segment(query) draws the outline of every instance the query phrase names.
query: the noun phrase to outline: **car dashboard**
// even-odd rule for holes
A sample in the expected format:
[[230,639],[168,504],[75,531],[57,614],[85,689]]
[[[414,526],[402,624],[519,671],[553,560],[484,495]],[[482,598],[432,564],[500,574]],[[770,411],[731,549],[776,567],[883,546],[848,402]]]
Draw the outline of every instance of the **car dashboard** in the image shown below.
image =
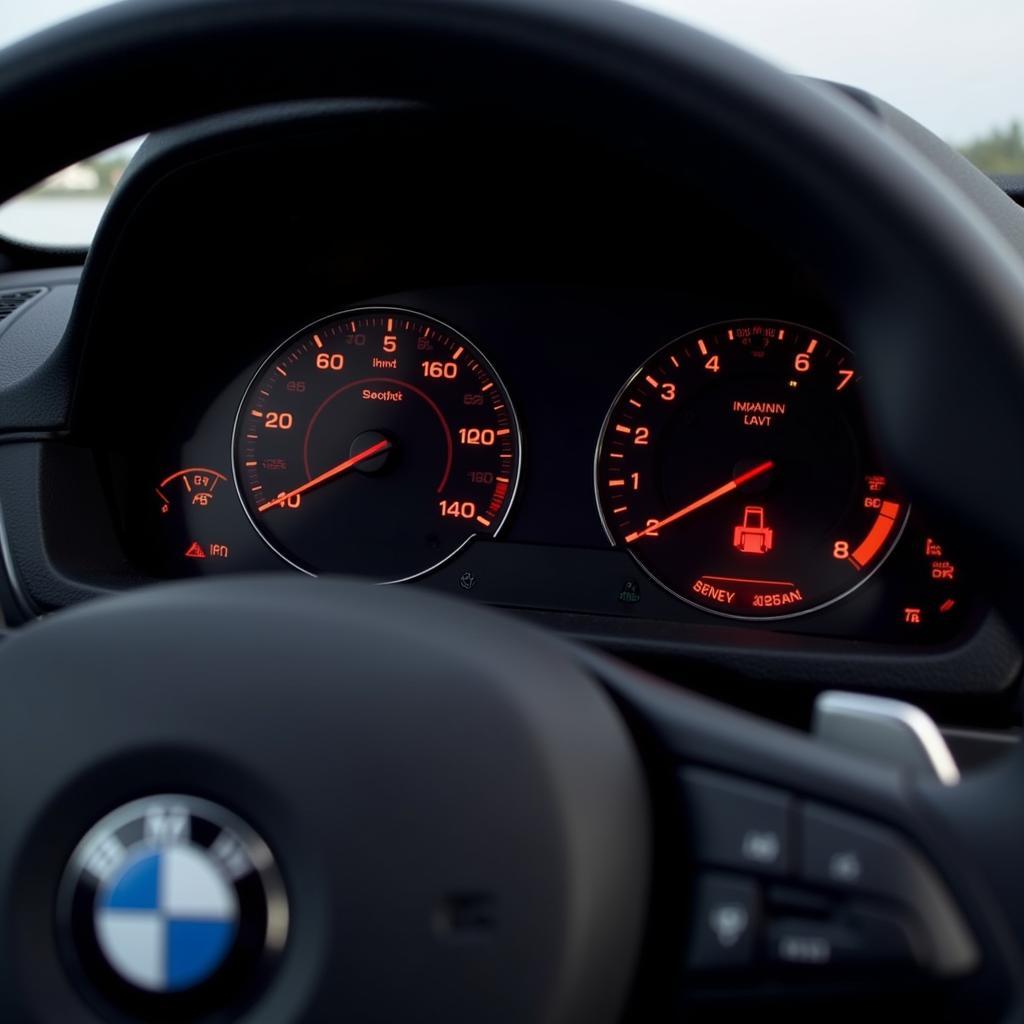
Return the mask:
[[[911,695],[957,727],[1008,722],[1021,655],[985,597],[985,570],[941,513],[906,494],[875,443],[854,353],[815,268],[792,258],[785,238],[761,238],[718,199],[659,178],[636,149],[607,152],[570,131],[546,137],[529,125],[484,125],[407,104],[304,105],[220,118],[150,138],[120,187],[82,274],[37,274],[40,294],[0,328],[18,360],[4,381],[7,440],[0,451],[9,619],[157,580],[239,573],[348,573],[386,585],[422,587],[516,611],[698,688],[782,719],[806,720],[814,694],[830,686]],[[64,387],[43,394],[37,380],[58,365]],[[51,342],[39,347],[38,325],[49,310]],[[656,225],[661,245],[640,244]]]

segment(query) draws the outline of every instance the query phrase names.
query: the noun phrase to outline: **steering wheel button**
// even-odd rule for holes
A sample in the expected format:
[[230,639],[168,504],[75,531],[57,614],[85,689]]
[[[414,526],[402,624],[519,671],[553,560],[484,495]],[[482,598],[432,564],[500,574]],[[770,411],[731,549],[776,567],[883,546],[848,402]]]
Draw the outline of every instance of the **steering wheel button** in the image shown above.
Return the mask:
[[691,938],[688,965],[693,970],[716,970],[746,967],[752,962],[761,916],[761,900],[757,885],[753,880],[728,875],[710,874],[699,879],[696,901],[696,911]]
[[894,834],[883,828],[853,816],[836,812],[814,804],[808,804],[803,808],[801,863],[802,874],[808,881],[834,888],[904,899],[910,890],[907,878],[915,872],[915,858],[907,846]]
[[703,862],[774,875],[786,874],[791,862],[790,812],[791,798],[782,791],[738,780],[722,774],[692,768],[681,773],[697,858]]

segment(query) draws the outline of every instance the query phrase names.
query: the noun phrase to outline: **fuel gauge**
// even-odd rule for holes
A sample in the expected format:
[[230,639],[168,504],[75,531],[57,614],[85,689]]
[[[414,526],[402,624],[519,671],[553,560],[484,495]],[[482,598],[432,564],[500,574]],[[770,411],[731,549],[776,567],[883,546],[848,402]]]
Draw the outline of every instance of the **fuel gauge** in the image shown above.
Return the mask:
[[217,510],[226,505],[231,512],[230,489],[225,475],[208,467],[189,467],[170,474],[154,487],[161,542],[161,560],[169,571],[176,575],[209,571],[230,560],[230,549],[224,538],[225,526]]

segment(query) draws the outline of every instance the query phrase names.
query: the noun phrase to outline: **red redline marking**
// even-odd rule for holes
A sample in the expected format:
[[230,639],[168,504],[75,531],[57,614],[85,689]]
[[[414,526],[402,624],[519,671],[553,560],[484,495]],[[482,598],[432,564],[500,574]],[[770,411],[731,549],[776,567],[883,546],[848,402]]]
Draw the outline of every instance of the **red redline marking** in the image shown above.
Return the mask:
[[900,508],[899,502],[884,501],[878,515],[867,535],[858,547],[848,556],[848,560],[858,571],[870,562],[877,554],[885,542],[894,527]]

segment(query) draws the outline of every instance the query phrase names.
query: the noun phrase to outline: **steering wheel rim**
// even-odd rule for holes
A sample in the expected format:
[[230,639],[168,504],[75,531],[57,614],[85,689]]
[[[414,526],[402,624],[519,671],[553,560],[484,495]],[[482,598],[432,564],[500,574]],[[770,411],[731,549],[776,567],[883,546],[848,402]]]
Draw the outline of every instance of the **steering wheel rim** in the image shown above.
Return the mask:
[[[7,50],[0,68],[0,100],[11,145],[0,169],[0,199],[75,160],[126,137],[210,113],[268,101],[338,94],[393,96],[507,109],[548,119],[569,116],[667,166],[691,165],[695,138],[705,162],[696,174],[735,184],[747,174],[740,157],[756,163],[770,199],[737,193],[737,202],[762,225],[793,231],[797,245],[816,254],[844,309],[847,335],[862,354],[868,397],[887,448],[908,483],[942,505],[996,555],[993,580],[1018,631],[1023,623],[1011,592],[1024,552],[1014,510],[1024,505],[1024,465],[977,446],[971,438],[1024,433],[1024,268],[1009,244],[930,167],[851,103],[801,83],[699,32],[620,4],[490,0],[377,0],[373,2],[149,0],[100,9]],[[948,792],[914,791],[916,839],[933,851],[936,834],[956,835],[960,855],[973,863],[968,888],[1013,960],[1021,955],[1009,931],[1024,922],[1024,883],[1009,870],[1024,828],[1010,834],[979,809],[996,805],[1021,818],[1012,798],[1024,775],[1024,754],[1017,753],[989,777]],[[663,721],[674,712],[634,693],[635,678],[619,692]],[[36,129],[55,108],[65,114],[67,131],[39,134]],[[688,734],[676,754],[693,753],[696,737]],[[607,681],[617,673],[605,666],[599,674]]]

